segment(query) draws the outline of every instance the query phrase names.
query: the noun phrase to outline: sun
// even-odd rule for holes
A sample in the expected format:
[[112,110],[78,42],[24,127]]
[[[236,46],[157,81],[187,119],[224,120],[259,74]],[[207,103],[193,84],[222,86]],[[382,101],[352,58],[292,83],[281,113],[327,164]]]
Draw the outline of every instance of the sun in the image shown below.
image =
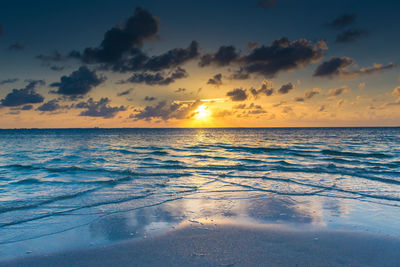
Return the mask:
[[195,111],[195,116],[196,120],[199,120],[204,121],[209,119],[211,113],[208,109],[208,108],[205,104],[201,104]]

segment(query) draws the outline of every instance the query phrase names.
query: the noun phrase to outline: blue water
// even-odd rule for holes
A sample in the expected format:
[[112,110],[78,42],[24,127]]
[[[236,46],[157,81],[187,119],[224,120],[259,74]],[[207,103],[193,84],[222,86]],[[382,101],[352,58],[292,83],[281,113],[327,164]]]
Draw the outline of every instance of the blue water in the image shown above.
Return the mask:
[[40,246],[41,242],[57,242],[64,237],[64,245],[53,244],[55,248],[71,247],[90,244],[101,244],[148,234],[152,231],[173,227],[181,222],[212,218],[226,218],[239,221],[245,220],[260,223],[283,223],[324,227],[353,229],[400,236],[400,128],[290,128],[286,129],[118,129],[0,130],[0,257],[17,256],[32,246]]

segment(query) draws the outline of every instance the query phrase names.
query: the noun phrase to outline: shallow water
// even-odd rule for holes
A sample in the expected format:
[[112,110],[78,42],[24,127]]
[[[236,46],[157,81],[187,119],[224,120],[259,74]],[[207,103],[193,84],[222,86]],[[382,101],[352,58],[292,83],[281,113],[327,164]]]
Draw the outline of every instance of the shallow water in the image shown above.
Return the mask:
[[352,229],[400,236],[400,128],[288,128],[284,129],[80,129],[58,130],[0,130],[0,258],[16,257],[29,251],[48,252],[38,247],[51,242],[54,250],[107,243],[146,235],[173,227],[184,221],[198,223],[203,220],[222,219],[263,224],[290,224],[299,227],[320,227]]

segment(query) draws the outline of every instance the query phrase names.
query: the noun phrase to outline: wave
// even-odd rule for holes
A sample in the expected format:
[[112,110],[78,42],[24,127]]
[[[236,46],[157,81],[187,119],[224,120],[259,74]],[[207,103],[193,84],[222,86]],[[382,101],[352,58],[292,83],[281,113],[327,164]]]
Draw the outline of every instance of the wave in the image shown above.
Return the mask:
[[[367,171],[364,169],[355,169],[355,170],[340,168],[336,167],[334,164],[330,164],[324,167],[323,166],[308,168],[302,168],[290,167],[278,166],[271,170],[283,172],[293,172],[302,173],[300,172],[309,173],[322,174],[326,173],[331,174],[335,174],[345,176],[360,178],[392,184],[400,185],[400,180],[397,180],[386,178],[363,174]],[[380,171],[378,174],[382,174]],[[371,174],[370,170],[368,173]]]
[[351,152],[332,150],[322,150],[321,153],[326,155],[337,156],[353,157],[360,158],[376,158],[380,159],[387,158],[391,158],[392,156],[387,154],[379,153],[365,153]]
[[147,153],[149,154],[161,156],[169,155],[168,154],[168,152],[164,151],[154,151]]
[[[138,199],[145,198],[153,194],[151,193],[149,194],[139,195],[116,199],[112,200],[96,202],[90,204],[84,205],[78,207],[60,211],[52,212],[47,213],[42,215],[25,218],[0,224],[0,227],[5,227],[19,224],[40,219],[47,218],[55,215],[59,215],[69,213],[83,209],[87,208],[91,208],[105,205],[118,204]],[[43,202],[34,206],[27,205],[22,209],[28,209],[46,204],[60,200],[60,198],[55,198],[46,203]],[[10,211],[21,209],[23,208],[15,207],[10,209]],[[0,213],[3,213],[1,209],[0,207]]]
[[76,192],[68,194],[55,196],[47,198],[48,199],[42,200],[29,199],[22,201],[12,201],[12,205],[7,206],[7,204],[1,204],[0,207],[0,214],[3,213],[11,211],[27,209],[35,208],[43,205],[52,203],[60,200],[64,200],[77,197],[94,191],[100,189],[98,188],[91,188],[93,189],[89,189]]
[[[139,172],[128,169],[119,170],[115,170],[100,168],[86,168],[77,166],[59,167],[57,168],[40,166],[29,165],[14,164],[10,165],[6,165],[0,166],[0,168],[13,168],[27,170],[42,170],[55,173],[83,172],[106,173],[117,175],[127,175],[140,177],[153,176],[179,177],[186,176],[191,176],[192,174],[187,172],[185,173],[175,173],[165,172],[161,173],[151,172]],[[174,165],[165,165],[165,169],[174,169]],[[176,169],[184,169],[185,167],[178,165]]]
[[14,182],[9,183],[11,184],[22,185],[37,184],[42,182],[38,179],[32,178],[26,178],[28,179],[24,179]]
[[[320,189],[312,192],[292,192],[273,190],[262,188],[252,186],[239,183],[236,183],[228,181],[220,180],[222,182],[232,184],[243,187],[248,188],[259,191],[263,191],[270,192],[278,194],[297,195],[297,194],[306,196],[307,195],[319,194],[327,190],[330,191],[336,191],[360,196],[365,197],[377,199],[395,201],[400,201],[400,197],[396,197],[381,195],[376,195],[368,194],[356,191],[347,190],[340,188],[332,186],[331,187],[318,184],[307,183],[296,181],[291,179],[277,178],[268,177],[264,176],[262,179],[282,182],[291,183],[299,185],[304,186]],[[243,176],[221,175],[221,178],[251,178],[249,177]]]

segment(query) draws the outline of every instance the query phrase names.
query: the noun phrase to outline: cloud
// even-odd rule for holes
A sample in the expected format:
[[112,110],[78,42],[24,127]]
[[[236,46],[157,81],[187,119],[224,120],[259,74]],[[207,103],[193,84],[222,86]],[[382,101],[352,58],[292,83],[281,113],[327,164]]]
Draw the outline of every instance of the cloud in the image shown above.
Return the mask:
[[250,110],[249,112],[248,110],[248,114],[255,115],[264,114],[268,112],[264,110]]
[[61,71],[65,69],[65,67],[64,66],[60,66],[52,65],[54,66],[50,66],[50,69],[54,71]]
[[337,101],[336,106],[338,108],[342,106],[345,102],[345,100],[343,99],[341,99]]
[[[10,109],[8,110],[12,111],[26,111],[31,110],[35,107],[33,105],[29,104],[27,105],[14,107],[10,107]],[[16,112],[14,113],[12,112],[7,114],[11,114],[16,115],[14,114],[19,114],[19,112],[18,113]]]
[[215,54],[207,54],[202,56],[200,61],[199,64],[200,67],[203,67],[211,65],[222,66],[226,66],[228,65],[239,58],[239,54],[234,46],[221,46]]
[[144,65],[142,69],[152,71],[158,71],[172,68],[177,67],[186,62],[197,57],[199,54],[199,45],[197,41],[192,41],[188,48],[184,49],[180,48],[176,48],[169,51],[161,55],[151,57]]
[[8,50],[13,51],[19,51],[24,50],[26,46],[18,42],[13,43],[15,44],[11,44],[8,48]]
[[117,96],[121,96],[119,97],[128,95],[135,89],[131,88],[130,89],[117,93]]
[[286,104],[286,101],[281,101],[278,103],[273,105],[273,107],[278,107],[283,105]]
[[43,85],[46,83],[45,82],[41,80],[37,80],[35,81],[31,81],[25,88],[19,89],[14,89],[8,94],[7,94],[5,98],[1,100],[1,106],[13,107],[18,106],[29,104],[33,104],[40,103],[44,101],[44,97],[36,92],[35,90],[37,86]]
[[286,107],[283,107],[282,112],[287,114],[288,113],[292,113],[293,111],[292,107],[288,106],[284,106]]
[[[273,88],[273,84],[272,82],[265,79],[262,84],[260,88],[257,89],[253,88],[249,89],[250,92],[256,100],[260,95],[270,96],[274,94],[275,93],[275,89]],[[280,94],[286,94],[288,93],[296,87],[290,82],[289,83],[283,84],[277,92]]]
[[355,23],[356,19],[356,14],[354,13],[350,13],[352,14],[343,14],[332,21],[326,24],[326,26],[339,30],[351,25]]
[[12,78],[10,79],[1,80],[0,82],[0,85],[2,85],[14,83],[18,81],[20,79],[16,78]]
[[397,97],[397,103],[399,103],[400,105],[400,86],[399,86],[395,88],[394,88],[392,92],[392,96]]
[[259,0],[258,2],[258,6],[263,7],[261,8],[267,9],[274,8],[276,6],[277,2],[277,0]]
[[246,104],[240,104],[233,106],[233,109],[245,109],[246,108]]
[[159,25],[159,20],[146,10],[138,6],[134,11],[134,15],[129,18],[123,25],[116,26],[105,33],[104,38],[99,47],[88,47],[81,53],[74,50],[70,55],[74,57],[79,58],[85,63],[98,63],[113,64],[121,60],[123,56],[137,50],[132,49],[135,48],[140,48],[143,44],[144,41],[155,37],[158,31]]
[[21,110],[27,111],[28,110],[32,110],[33,109],[33,105],[23,105],[25,106],[21,107]]
[[87,109],[78,114],[81,116],[96,117],[100,117],[108,119],[108,118],[112,118],[116,116],[118,112],[127,110],[125,106],[115,107],[113,107],[109,105],[111,101],[107,98],[102,98],[98,101],[94,101],[91,97],[87,102],[81,102],[75,105],[75,108],[80,109]]
[[306,90],[305,94],[305,98],[308,99],[310,99],[316,95],[318,95],[320,93],[321,89],[317,88],[313,88],[315,89],[310,89]]
[[260,105],[256,105],[253,103],[252,103],[248,105],[244,104],[240,104],[233,106],[233,109],[252,109],[261,110],[262,108],[262,106]]
[[253,42],[249,41],[246,46],[246,49],[251,50],[261,46],[261,44],[257,42]]
[[120,72],[135,71],[150,71],[154,72],[171,69],[172,68],[178,67],[189,61],[198,57],[199,55],[199,46],[197,41],[192,41],[190,45],[186,49],[180,48],[175,48],[168,51],[160,55],[150,57],[137,48],[131,49],[129,54],[120,59],[119,61],[111,63],[105,65],[103,64],[102,68]]
[[246,72],[250,74],[253,73],[265,76],[266,77],[273,77],[278,73],[282,71],[289,71],[306,66],[312,63],[318,62],[324,55],[323,50],[327,49],[326,43],[324,41],[320,41],[315,44],[313,44],[309,41],[305,39],[301,39],[291,42],[287,38],[283,37],[272,42],[270,46],[263,46],[253,49],[250,54],[241,58],[241,62],[244,63],[244,68]]
[[391,69],[399,66],[398,65],[398,64],[393,63],[389,63],[386,65],[385,65],[374,63],[372,67],[361,68],[360,70],[357,70],[343,73],[346,78],[355,78],[360,76],[361,75],[367,75],[371,74],[385,70]]
[[331,57],[329,60],[322,63],[317,67],[315,71],[313,76],[318,76],[322,77],[324,76],[331,77],[340,75],[344,72],[345,72],[346,68],[351,65],[355,62],[354,59],[347,57],[339,57],[341,58],[335,57]]
[[374,63],[372,67],[363,68],[356,70],[349,71],[347,67],[354,65],[355,61],[354,59],[347,57],[333,57],[328,60],[322,63],[317,67],[313,75],[317,77],[327,77],[332,78],[336,76],[341,78],[348,79],[356,78],[362,75],[367,75],[371,74],[385,70],[391,69],[398,66],[398,64],[390,63],[386,65],[378,64]]
[[19,115],[20,113],[19,109],[18,111],[16,111],[12,110],[8,112],[5,114],[10,115]]
[[184,92],[186,91],[186,88],[179,88],[173,92],[177,93]]
[[252,103],[248,105],[244,104],[235,105],[233,108],[234,110],[238,110],[242,111],[236,116],[239,118],[244,117],[248,117],[251,115],[262,115],[268,113],[266,110],[265,111],[261,105],[256,105],[253,103]]
[[61,54],[59,51],[55,50],[49,55],[45,55],[41,54],[36,56],[36,58],[43,62],[41,63],[46,65],[50,63],[51,62],[62,62],[68,60],[68,57]]
[[158,105],[152,106],[147,106],[142,110],[135,114],[130,117],[136,120],[145,120],[149,121],[153,119],[161,119],[165,121],[172,119],[185,119],[193,117],[196,114],[195,111],[199,105],[200,107],[201,101],[198,100],[192,103],[182,103],[162,101],[157,104]]
[[289,83],[282,85],[280,89],[277,91],[281,94],[286,94],[290,92],[290,91],[294,89],[294,85],[293,84],[289,82]]
[[178,67],[187,62],[199,56],[199,45],[197,41],[192,41],[187,48],[174,48],[162,54],[153,56],[149,56],[142,51],[143,43],[147,40],[156,39],[159,27],[159,20],[146,10],[141,7],[136,8],[133,16],[128,19],[126,23],[114,27],[105,33],[104,38],[100,45],[96,47],[89,47],[83,50],[83,52],[77,51],[72,51],[67,55],[63,55],[57,51],[48,56],[44,55],[37,56],[43,63],[48,65],[50,61],[63,61],[72,58],[78,59],[85,64],[97,64],[97,69],[106,70],[110,70],[121,73],[130,71],[157,72]]
[[[60,66],[59,64],[68,60],[71,57],[62,55],[59,51],[55,50],[50,54],[48,55],[41,54],[36,56],[36,59],[40,60],[43,67],[44,66],[49,67],[51,70],[56,71],[60,71],[64,70],[65,66]],[[57,61],[58,65],[54,65],[53,63]]]
[[227,92],[226,96],[227,95],[233,101],[243,101],[247,99],[248,97],[248,95],[245,89],[239,88],[235,89],[232,89],[234,90]]
[[365,30],[359,29],[349,29],[337,34],[335,42],[338,43],[347,43],[354,42],[363,37],[367,37],[369,34],[369,32]]
[[274,90],[272,82],[268,81],[269,80],[264,80],[260,88],[259,89],[251,88],[250,91],[254,98],[258,98],[259,96],[259,95],[263,94],[267,96],[269,96],[273,94],[274,92]]
[[351,91],[351,89],[350,88],[346,86],[343,86],[338,88],[332,89],[331,88],[328,92],[328,96],[338,96],[342,94],[342,93],[346,93]]
[[222,85],[222,74],[220,73],[215,75],[214,74],[213,78],[210,78],[207,83],[208,84],[209,84],[213,85],[218,86]]
[[51,92],[62,95],[70,97],[72,99],[82,96],[88,93],[95,87],[99,85],[104,82],[107,78],[97,76],[96,72],[88,69],[88,68],[84,66],[73,72],[68,76],[62,76],[59,82],[53,83],[49,86],[58,88],[56,91],[51,91]]
[[174,82],[175,82],[175,80],[184,78],[188,76],[186,70],[179,67],[178,68],[171,72],[167,74],[169,76],[165,76],[165,72],[150,73],[146,72],[142,73],[136,73],[134,74],[129,78],[125,81],[120,81],[120,83],[128,83],[126,82],[135,83],[144,83],[148,85],[168,85]]
[[221,118],[233,115],[233,112],[229,110],[222,110],[221,111],[213,112],[212,115],[214,118]]
[[36,109],[36,110],[44,112],[53,112],[57,110],[62,108],[59,103],[57,99],[53,99],[43,104]]
[[156,100],[156,98],[154,97],[147,96],[143,99],[146,101],[150,101],[149,102]]
[[250,78],[249,72],[248,74],[243,68],[239,68],[241,69],[235,71],[229,78],[231,79],[238,80],[245,80]]

